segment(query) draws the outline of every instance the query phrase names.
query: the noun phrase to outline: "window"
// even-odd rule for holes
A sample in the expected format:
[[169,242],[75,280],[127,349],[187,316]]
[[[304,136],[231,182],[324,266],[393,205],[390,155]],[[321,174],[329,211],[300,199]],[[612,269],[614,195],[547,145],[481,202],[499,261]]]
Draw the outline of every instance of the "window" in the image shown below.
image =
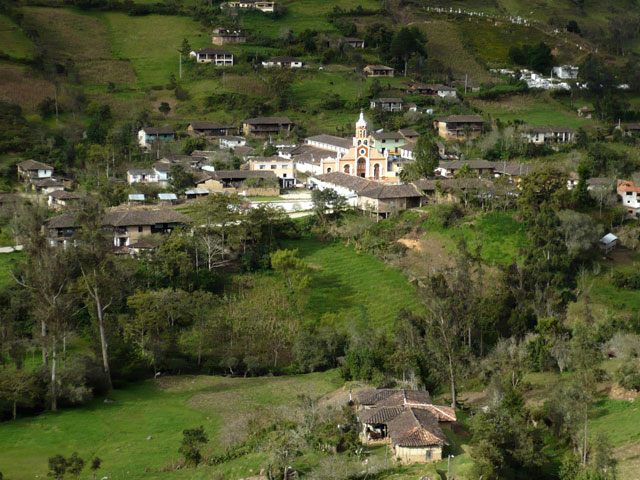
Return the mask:
[[277,167],[277,165],[273,164],[269,167],[272,169],[276,169]]
[[282,169],[286,169],[289,167],[285,164],[284,164],[282,165],[281,166]]
[[286,178],[287,176],[287,175],[285,172],[283,175],[283,178]]
[[143,232],[143,226],[138,226],[138,232],[141,233]]
[[265,165],[260,165],[259,168],[260,170],[264,170],[266,167]]
[[432,454],[431,450],[427,450],[426,453],[426,460],[431,460],[432,458]]

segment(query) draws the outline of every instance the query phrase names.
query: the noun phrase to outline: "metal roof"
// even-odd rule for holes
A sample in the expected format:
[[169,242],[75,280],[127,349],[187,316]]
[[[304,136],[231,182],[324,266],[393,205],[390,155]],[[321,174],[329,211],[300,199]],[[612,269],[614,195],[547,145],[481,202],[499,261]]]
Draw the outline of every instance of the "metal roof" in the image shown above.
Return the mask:
[[175,193],[159,193],[157,197],[161,200],[177,200],[177,197]]
[[143,194],[129,194],[128,197],[129,201],[144,201],[145,199],[145,195]]

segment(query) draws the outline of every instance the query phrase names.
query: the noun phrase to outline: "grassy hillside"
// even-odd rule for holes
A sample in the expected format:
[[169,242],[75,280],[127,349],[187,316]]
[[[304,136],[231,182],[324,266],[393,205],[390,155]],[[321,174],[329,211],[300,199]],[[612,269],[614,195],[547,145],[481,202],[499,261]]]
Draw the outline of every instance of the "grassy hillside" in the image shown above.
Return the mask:
[[0,51],[15,58],[32,58],[34,53],[34,46],[32,41],[22,32],[21,28],[5,15],[0,15]]
[[[103,461],[101,475],[116,479],[200,479],[211,478],[211,468],[165,472],[159,471],[166,465],[180,457],[178,451],[183,429],[203,425],[210,437],[209,449],[216,453],[223,452],[223,438],[230,429],[239,429],[251,417],[267,409],[277,409],[289,403],[299,394],[306,394],[316,399],[338,388],[342,383],[335,371],[323,373],[286,377],[237,379],[201,376],[169,378],[148,382],[110,393],[113,403],[105,403],[100,398],[85,406],[0,424],[0,463],[5,479],[23,480],[47,476],[47,458],[59,453],[69,456],[75,450],[85,459],[98,455]],[[259,469],[262,462],[259,456],[250,456],[224,465],[224,471],[231,479],[250,474],[250,469]]]

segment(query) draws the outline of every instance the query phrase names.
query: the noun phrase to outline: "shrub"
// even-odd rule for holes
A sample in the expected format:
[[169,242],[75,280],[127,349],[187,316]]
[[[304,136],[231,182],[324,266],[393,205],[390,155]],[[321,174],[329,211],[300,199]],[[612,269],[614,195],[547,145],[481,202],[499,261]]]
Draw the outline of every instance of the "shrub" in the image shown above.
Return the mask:
[[454,224],[457,219],[463,217],[464,213],[463,208],[458,203],[446,203],[437,205],[432,209],[430,219],[435,225],[444,228],[446,228]]

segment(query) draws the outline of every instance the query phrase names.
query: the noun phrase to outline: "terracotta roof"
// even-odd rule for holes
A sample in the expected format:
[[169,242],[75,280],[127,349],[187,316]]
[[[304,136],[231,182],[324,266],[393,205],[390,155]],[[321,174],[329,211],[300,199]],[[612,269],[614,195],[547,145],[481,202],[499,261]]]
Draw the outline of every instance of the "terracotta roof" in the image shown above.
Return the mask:
[[274,172],[266,170],[267,171],[235,170],[218,170],[211,172],[203,172],[195,183],[201,183],[210,179],[219,180],[242,180],[250,177],[255,178],[271,178],[276,179],[277,177]]
[[197,121],[195,122],[191,122],[190,124],[194,130],[206,130],[227,129],[234,128],[233,126],[220,124],[221,123],[206,121]]
[[447,444],[446,438],[440,427],[436,418],[430,411],[413,408],[408,408],[394,418],[387,424],[389,435],[394,446],[412,447],[416,447],[437,445],[442,446]]
[[629,192],[633,192],[640,193],[640,186],[636,186],[633,182],[619,179],[617,182],[617,189],[618,191]]
[[17,164],[19,168],[26,171],[37,170],[53,170],[52,166],[30,159]]
[[287,124],[292,124],[291,120],[287,117],[257,117],[255,118],[251,118],[244,121],[243,123],[251,125],[276,124],[280,125]]
[[529,130],[533,133],[575,133],[575,130],[569,127],[558,127],[545,126],[541,127],[534,127]]
[[79,199],[82,197],[81,196],[75,193],[62,190],[56,190],[58,191],[50,192],[49,196],[59,200],[68,200]]
[[410,89],[417,90],[424,90],[445,91],[456,91],[456,89],[452,87],[447,86],[440,84],[417,83],[410,86]]
[[452,169],[458,169],[466,165],[473,169],[490,169],[495,168],[495,163],[490,161],[482,160],[468,160],[470,161],[462,160],[457,161],[441,162],[439,164],[439,168]]
[[360,195],[368,198],[383,199],[419,197],[424,195],[411,184],[386,185],[373,182],[377,184],[370,186],[359,192]]
[[313,177],[321,181],[331,183],[351,190],[357,193],[370,186],[373,182],[357,176],[350,175],[340,172],[332,172],[314,176]]
[[425,391],[421,391],[398,389],[372,389],[358,392],[357,397],[358,402],[362,405],[377,406],[404,406],[409,403],[413,405],[418,404],[431,404],[429,392]]
[[375,70],[393,70],[393,68],[382,65],[368,65],[364,68],[366,69]]
[[[102,225],[115,227],[122,226],[151,225],[166,223],[178,223],[187,224],[191,221],[189,217],[172,209],[164,209],[130,208],[128,209],[113,209],[104,213],[102,220]],[[44,223],[50,228],[69,228],[78,227],[77,217],[78,213],[69,213],[53,217]]]
[[393,132],[377,132],[372,134],[372,137],[377,140],[404,140],[405,137],[399,133]]
[[321,159],[333,158],[337,158],[338,153],[333,151],[323,149],[309,145],[303,145],[298,147],[291,152],[293,160],[298,163],[317,164],[319,165]]
[[34,181],[34,185],[38,187],[60,187],[65,186],[60,182],[51,177],[46,178]]
[[494,164],[494,171],[498,173],[510,175],[525,175],[531,172],[535,167],[530,165],[518,162],[501,162],[497,161],[492,163]]
[[358,418],[361,423],[374,424],[381,424],[386,423],[404,411],[404,407],[381,407],[379,408],[374,408],[362,410],[358,413]]
[[298,58],[290,56],[277,56],[279,57],[274,57],[269,59],[268,62],[278,63],[289,62],[301,62]]
[[436,119],[437,122],[452,123],[483,123],[484,121],[482,117],[478,115],[452,115]]
[[397,132],[406,137],[415,137],[419,136],[419,133],[414,129],[401,129]]

